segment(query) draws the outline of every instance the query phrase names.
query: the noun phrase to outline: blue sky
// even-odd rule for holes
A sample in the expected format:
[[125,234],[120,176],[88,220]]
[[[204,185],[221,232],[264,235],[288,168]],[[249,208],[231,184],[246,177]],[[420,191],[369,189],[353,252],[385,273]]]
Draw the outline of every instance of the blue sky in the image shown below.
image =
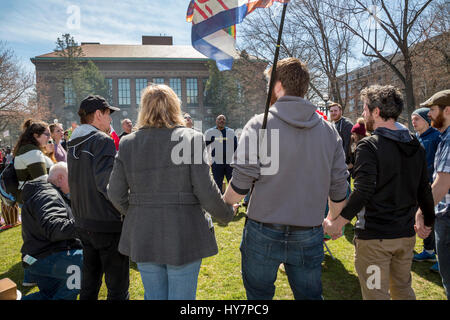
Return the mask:
[[[29,61],[32,57],[53,51],[57,37],[65,33],[70,33],[78,43],[85,42],[99,42],[103,44],[141,44],[141,35],[173,35],[174,45],[190,45],[190,35],[191,25],[185,21],[186,12],[189,0],[127,0],[123,1],[103,0],[0,0],[0,41],[6,41],[8,47],[13,49],[17,57],[28,71],[33,71],[35,66]],[[79,7],[79,29],[77,25],[76,13]]]

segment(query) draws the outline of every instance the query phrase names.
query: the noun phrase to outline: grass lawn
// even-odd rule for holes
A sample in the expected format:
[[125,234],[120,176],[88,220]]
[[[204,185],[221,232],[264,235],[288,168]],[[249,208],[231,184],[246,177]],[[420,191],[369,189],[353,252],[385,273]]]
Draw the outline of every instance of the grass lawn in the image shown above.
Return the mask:
[[[226,228],[215,223],[216,236],[219,249],[219,254],[203,260],[200,273],[197,294],[197,300],[225,300],[246,299],[245,290],[243,286],[240,270],[240,253],[239,249],[244,221],[243,208],[238,215]],[[327,241],[328,246],[337,260],[333,260],[327,252],[323,264],[323,295],[325,299],[340,300],[360,300],[361,296],[359,282],[354,267],[354,249],[352,244],[353,230],[352,226],[347,226],[345,235],[336,241]],[[0,279],[7,277],[11,279],[18,285],[18,289],[24,294],[35,292],[38,287],[28,288],[22,287],[23,273],[20,250],[22,244],[21,227],[20,226],[0,232]],[[423,262],[413,264],[412,271],[413,287],[418,300],[444,300],[445,296],[439,275],[428,270],[432,263]],[[130,298],[134,300],[142,300],[144,296],[144,291],[139,273],[135,264],[131,262],[130,275]],[[280,300],[293,299],[286,275],[279,270],[276,285],[275,299]],[[100,299],[106,299],[106,288],[103,284],[100,294]],[[422,248],[422,241],[418,238],[416,244],[416,251],[420,252]]]

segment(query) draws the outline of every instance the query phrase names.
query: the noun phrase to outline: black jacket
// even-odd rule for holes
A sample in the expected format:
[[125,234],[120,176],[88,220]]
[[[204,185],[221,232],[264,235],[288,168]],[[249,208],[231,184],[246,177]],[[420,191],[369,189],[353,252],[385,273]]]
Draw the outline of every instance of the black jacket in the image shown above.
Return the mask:
[[38,181],[28,182],[23,189],[24,199],[28,199],[23,205],[21,214],[22,218],[22,231],[23,245],[21,249],[22,257],[27,254],[37,259],[41,259],[55,252],[71,249],[82,249],[80,241],[76,238],[74,220],[71,211],[69,199],[56,187],[43,179]]
[[353,127],[353,125],[351,121],[347,118],[343,117],[341,117],[341,119],[335,123],[334,124],[338,132],[342,139],[343,147],[346,159],[346,164],[349,164],[351,161],[351,152],[350,148],[351,136],[351,131]]
[[72,135],[72,139],[68,143],[68,157],[69,183],[71,194],[72,208],[76,226],[87,231],[98,232],[121,232],[122,226],[122,217],[109,200],[107,194],[107,186],[113,166],[116,153],[114,141],[106,134],[89,125],[83,125],[75,129]]
[[390,130],[386,128],[377,128],[372,137],[366,137],[359,142],[356,149],[356,157],[354,169],[354,190],[350,197],[347,205],[340,214],[349,221],[358,214],[358,219],[355,231],[355,237],[362,239],[391,239],[414,236],[415,213],[418,205],[424,213],[425,225],[432,226],[434,222],[434,204],[430,186],[427,175],[427,168],[425,151],[416,138],[406,130]]

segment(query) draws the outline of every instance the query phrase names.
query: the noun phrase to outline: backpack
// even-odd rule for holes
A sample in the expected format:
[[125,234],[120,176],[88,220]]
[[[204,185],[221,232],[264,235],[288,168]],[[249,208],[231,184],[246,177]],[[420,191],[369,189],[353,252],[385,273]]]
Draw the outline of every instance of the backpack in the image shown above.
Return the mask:
[[19,184],[15,168],[14,167],[14,158],[0,174],[0,196],[3,202],[9,206],[14,206],[17,201],[20,192],[19,188]]

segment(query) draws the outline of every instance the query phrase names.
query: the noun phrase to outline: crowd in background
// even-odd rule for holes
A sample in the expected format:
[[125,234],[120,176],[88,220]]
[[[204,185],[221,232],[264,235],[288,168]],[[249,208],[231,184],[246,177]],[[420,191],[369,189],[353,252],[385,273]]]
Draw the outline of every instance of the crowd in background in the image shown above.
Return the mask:
[[[242,199],[248,208],[240,249],[243,281],[248,299],[271,299],[274,294],[277,269],[284,266],[295,299],[322,299],[321,265],[324,255],[323,249],[324,233],[334,240],[341,236],[343,227],[355,218],[355,265],[364,299],[416,299],[411,284],[411,265],[413,261],[435,261],[432,270],[440,273],[448,297],[449,266],[448,245],[450,145],[447,132],[450,121],[449,89],[434,95],[412,114],[413,133],[396,121],[403,109],[403,99],[398,89],[391,86],[372,86],[360,91],[365,111],[355,124],[343,116],[342,105],[329,103],[330,121],[325,120],[315,105],[304,98],[308,89],[309,72],[305,64],[293,57],[278,62],[266,129],[278,129],[279,141],[269,133],[265,137],[269,152],[279,152],[278,170],[269,174],[270,165],[259,158],[256,163],[251,161],[254,151],[250,145],[252,136],[262,128],[264,115],[256,115],[245,124],[239,142],[232,129],[226,126],[226,115],[218,115],[215,126],[203,134],[194,129],[190,114],[182,115],[178,96],[166,85],[151,85],[144,89],[137,122],[134,128],[130,119],[123,119],[119,148],[111,138],[111,113],[121,109],[110,105],[102,96],[90,95],[82,101],[79,109],[80,125],[65,131],[61,124],[26,120],[17,144],[0,155],[4,167],[13,160],[20,192],[17,202],[21,207],[23,244],[22,255],[25,272],[24,284],[39,286],[39,291],[23,299],[71,299],[96,300],[104,277],[110,300],[129,300],[129,261],[136,261],[145,291],[145,299],[195,299],[198,278],[202,259],[219,253],[211,217],[225,224],[231,221]],[[173,151],[180,145],[174,136],[180,137],[185,145],[194,147],[182,150],[184,160],[196,159],[195,145],[200,145],[201,156],[209,151],[211,161],[173,162]],[[18,206],[8,207],[2,205],[2,213],[9,226],[18,224]],[[381,278],[378,287],[368,287],[369,268],[374,265],[380,269]],[[424,240],[424,252],[413,255],[416,234]],[[68,287],[69,268],[81,277]],[[349,186],[354,178],[354,190]]]

